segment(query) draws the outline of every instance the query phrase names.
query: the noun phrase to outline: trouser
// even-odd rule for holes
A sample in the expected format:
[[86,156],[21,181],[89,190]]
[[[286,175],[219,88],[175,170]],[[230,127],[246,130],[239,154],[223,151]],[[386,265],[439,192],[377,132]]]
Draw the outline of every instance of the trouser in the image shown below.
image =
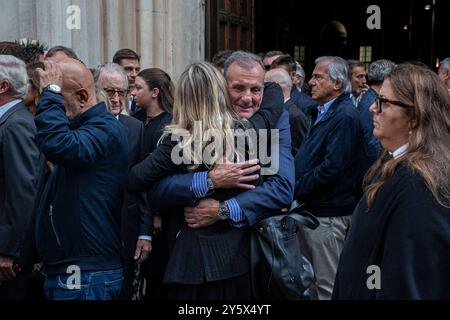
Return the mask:
[[311,262],[315,273],[315,279],[311,285],[310,290],[310,295],[312,300],[330,300],[332,293],[340,255],[343,248],[347,232],[350,226],[351,216],[344,216],[340,217],[332,217],[318,218],[320,225],[315,231],[302,226],[299,231],[299,239],[301,243],[301,247],[305,257]]
[[73,274],[67,274],[51,275],[47,276],[45,283],[45,294],[47,299],[52,300],[112,300],[118,298],[121,291],[123,279],[123,271],[121,267],[120,269],[104,271],[92,271],[82,272],[78,278]]

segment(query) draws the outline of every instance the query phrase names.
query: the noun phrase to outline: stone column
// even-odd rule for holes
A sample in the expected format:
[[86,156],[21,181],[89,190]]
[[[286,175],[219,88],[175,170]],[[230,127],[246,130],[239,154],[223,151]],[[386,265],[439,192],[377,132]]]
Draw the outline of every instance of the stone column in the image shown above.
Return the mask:
[[[37,39],[51,47],[57,45],[72,47],[88,67],[95,67],[100,64],[111,61],[114,54],[119,48],[130,48],[142,55],[142,68],[159,67],[168,72],[175,81],[188,64],[204,59],[204,50],[205,17],[204,0],[18,0],[1,0],[0,20],[2,24],[0,31],[0,40],[13,40],[23,38]],[[69,29],[66,24],[70,14],[66,9],[71,5],[77,5],[80,9],[80,29]]]

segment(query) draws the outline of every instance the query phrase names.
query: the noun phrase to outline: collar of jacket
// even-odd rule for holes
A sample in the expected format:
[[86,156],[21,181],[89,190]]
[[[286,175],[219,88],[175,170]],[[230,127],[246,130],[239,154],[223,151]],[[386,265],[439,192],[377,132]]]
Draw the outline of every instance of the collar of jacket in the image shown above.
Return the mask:
[[326,121],[333,116],[333,115],[336,111],[338,106],[345,100],[347,99],[350,100],[350,103],[352,103],[348,93],[344,93],[339,96],[336,99],[331,105],[327,112],[319,122],[313,125],[313,127],[314,127]]
[[107,113],[106,105],[104,102],[100,102],[85,112],[82,113],[70,121],[70,128],[73,129],[79,128],[84,123],[90,119],[106,113]]
[[20,101],[13,106],[5,113],[0,117],[0,125],[1,125],[6,122],[9,117],[23,107],[23,108],[27,108],[23,105],[22,101]]

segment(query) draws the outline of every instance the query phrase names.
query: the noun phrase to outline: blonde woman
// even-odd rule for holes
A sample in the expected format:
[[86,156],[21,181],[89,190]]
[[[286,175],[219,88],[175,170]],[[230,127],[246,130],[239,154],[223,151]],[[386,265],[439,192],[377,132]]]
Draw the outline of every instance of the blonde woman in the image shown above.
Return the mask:
[[[270,129],[271,125],[277,121],[283,110],[280,105],[272,106],[263,102],[260,111],[247,121],[239,120],[231,104],[227,91],[226,80],[217,68],[206,62],[200,62],[189,66],[179,78],[173,110],[173,119],[171,124],[166,127],[156,150],[150,154],[140,163],[131,169],[128,187],[131,191],[138,191],[147,189],[164,176],[178,172],[183,172],[199,170],[208,170],[217,164],[226,161],[232,161],[237,158],[241,159],[245,156],[237,152],[235,145],[236,129]],[[282,100],[282,92],[279,86],[273,84],[269,87],[277,97]],[[247,189],[252,187],[247,185]]]
[[[269,103],[263,102],[259,111],[247,122],[239,120],[232,107],[228,93],[225,79],[218,69],[206,62],[190,65],[180,77],[176,91],[173,112],[173,121],[165,130],[159,146],[139,164],[132,168],[129,178],[129,188],[133,191],[141,191],[151,187],[154,183],[164,176],[178,172],[206,171],[222,162],[225,156],[230,160],[239,153],[235,145],[235,128],[271,129],[271,124],[276,123],[282,112],[283,99],[281,88],[277,85],[273,84],[266,88],[266,94],[273,98]],[[211,221],[207,227],[194,229],[186,223],[182,207],[175,207],[166,215],[169,222],[169,239],[170,257],[166,272],[165,282],[169,285],[169,299],[245,299],[251,297],[248,270],[244,274],[235,272],[247,265],[248,229],[237,226],[217,215]],[[253,161],[242,164],[241,172],[248,175],[243,180],[223,186],[215,186],[209,196],[218,200],[227,199],[235,193],[254,188],[261,180],[254,172],[260,170]],[[220,263],[210,268],[214,270],[227,270],[227,276],[218,281],[216,274],[208,274],[195,280],[189,279],[201,266],[204,259],[210,264]],[[221,253],[234,257],[229,259],[213,259]],[[181,137],[176,141],[172,141],[172,137]]]

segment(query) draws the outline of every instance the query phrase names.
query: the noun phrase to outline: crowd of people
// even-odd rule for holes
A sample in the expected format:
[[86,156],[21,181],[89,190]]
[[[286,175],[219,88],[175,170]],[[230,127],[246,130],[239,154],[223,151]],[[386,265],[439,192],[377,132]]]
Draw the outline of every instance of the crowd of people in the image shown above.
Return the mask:
[[395,63],[385,59],[372,62],[367,69],[364,63],[335,56],[317,57],[309,82],[301,64],[284,52],[274,51],[261,55],[240,51],[221,51],[211,60],[189,64],[174,85],[170,74],[157,67],[141,69],[140,55],[130,49],[120,49],[109,62],[90,70],[70,47],[57,46],[47,50],[38,44],[0,43],[0,299],[101,300],[254,300],[250,239],[253,226],[264,217],[286,213],[294,199],[321,222],[315,231],[300,225],[297,236],[303,253],[314,269],[314,279],[306,295],[315,300],[342,299],[450,299],[450,203],[450,57],[443,60],[437,73],[419,62]]

